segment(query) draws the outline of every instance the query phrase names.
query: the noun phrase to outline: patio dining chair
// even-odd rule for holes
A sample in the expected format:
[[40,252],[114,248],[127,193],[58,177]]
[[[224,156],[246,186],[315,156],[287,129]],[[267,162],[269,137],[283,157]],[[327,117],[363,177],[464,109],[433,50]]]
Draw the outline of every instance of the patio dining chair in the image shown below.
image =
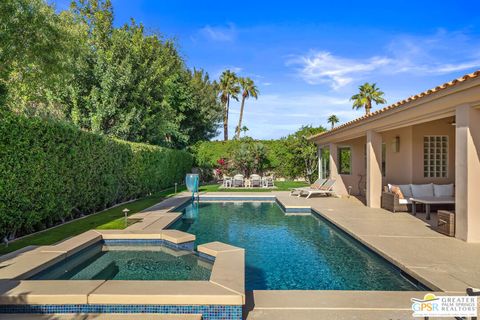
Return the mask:
[[242,174],[238,174],[233,177],[232,186],[235,187],[243,187],[244,185],[244,176]]
[[275,187],[274,183],[274,179],[273,175],[271,176],[264,176],[262,179],[262,187],[267,188],[271,188]]
[[257,174],[254,174],[250,175],[250,186],[253,187],[261,187],[262,185],[262,178]]
[[225,188],[233,187],[232,186],[232,177],[224,175],[223,178],[223,182],[222,186]]

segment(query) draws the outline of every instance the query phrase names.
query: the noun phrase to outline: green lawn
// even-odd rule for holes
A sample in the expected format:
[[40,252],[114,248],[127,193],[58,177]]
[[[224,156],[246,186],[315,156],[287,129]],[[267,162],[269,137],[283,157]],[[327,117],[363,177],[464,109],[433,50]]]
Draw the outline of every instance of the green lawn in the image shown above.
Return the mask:
[[276,181],[274,186],[278,187],[274,189],[256,188],[243,188],[239,189],[233,188],[219,188],[222,186],[219,184],[214,184],[204,185],[200,187],[200,191],[207,192],[216,192],[220,191],[237,192],[260,192],[283,191],[288,191],[292,188],[301,187],[308,185],[304,182],[294,181]]
[[[173,195],[173,188],[164,191],[156,195],[151,196],[92,215],[86,217],[33,235],[27,236],[21,239],[11,242],[7,247],[5,244],[0,245],[0,255],[20,249],[29,245],[50,245],[65,239],[79,234],[92,229],[125,229],[125,223],[123,211],[124,207],[130,209],[130,215],[143,210],[159,202],[165,198]],[[216,192],[220,191],[237,192],[258,192],[287,191],[291,188],[305,186],[305,182],[283,181],[275,182],[277,189],[250,188],[248,189],[236,189],[232,188],[226,189],[219,189],[221,184],[214,184],[204,185],[200,187],[200,192]],[[178,192],[185,190],[185,187],[179,187]]]
[[95,214],[52,229],[47,230],[12,242],[7,246],[3,243],[0,247],[0,255],[17,250],[29,245],[49,245],[92,229],[121,229],[125,228],[124,213],[121,211],[125,208],[131,209],[129,214],[133,214],[154,205],[163,199],[173,194],[173,188],[164,191],[156,195],[151,196]]

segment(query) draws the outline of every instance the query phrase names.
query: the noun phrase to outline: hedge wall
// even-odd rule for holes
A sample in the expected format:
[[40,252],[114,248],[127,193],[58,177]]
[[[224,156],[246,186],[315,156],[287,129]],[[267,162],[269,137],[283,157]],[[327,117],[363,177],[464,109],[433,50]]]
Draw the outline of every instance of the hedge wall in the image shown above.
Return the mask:
[[116,140],[82,131],[66,124],[34,118],[28,118],[0,111],[0,236],[9,238],[45,228],[74,217],[99,211],[120,202],[157,192],[182,180],[184,176],[192,167],[193,158],[188,152]]
[[266,147],[268,167],[267,169],[274,171],[280,174],[279,170],[282,164],[283,157],[282,156],[286,151],[285,146],[284,139],[276,140],[254,140],[250,138],[243,138],[239,140],[219,141],[205,141],[197,143],[191,150],[195,157],[195,165],[202,168],[213,168],[217,166],[217,160],[226,157],[231,157],[234,151],[241,147],[239,145],[246,143],[261,143]]

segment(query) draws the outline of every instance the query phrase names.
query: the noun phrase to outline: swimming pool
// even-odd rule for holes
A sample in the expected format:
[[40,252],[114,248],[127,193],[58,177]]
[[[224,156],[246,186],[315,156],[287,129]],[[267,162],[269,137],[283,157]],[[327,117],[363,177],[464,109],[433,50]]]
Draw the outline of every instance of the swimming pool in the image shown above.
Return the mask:
[[314,215],[286,215],[276,202],[201,202],[188,204],[181,208],[183,216],[170,227],[196,235],[196,245],[214,241],[219,241],[245,248],[246,252],[246,290],[374,290],[397,291],[417,290],[421,289],[401,275],[400,271],[388,262],[352,238],[323,219]]
[[195,254],[189,251],[175,250],[153,243],[148,244],[136,241],[130,241],[128,245],[111,242],[107,243],[101,241],[88,247],[32,277],[31,280],[209,280],[213,264],[198,258]]

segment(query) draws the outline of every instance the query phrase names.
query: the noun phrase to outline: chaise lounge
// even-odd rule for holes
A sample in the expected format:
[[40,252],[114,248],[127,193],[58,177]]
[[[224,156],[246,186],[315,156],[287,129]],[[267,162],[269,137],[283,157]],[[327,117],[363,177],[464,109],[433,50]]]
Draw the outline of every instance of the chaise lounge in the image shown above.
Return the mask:
[[430,217],[430,209],[431,205],[440,206],[451,206],[455,204],[454,184],[444,184],[442,185],[430,183],[431,184],[414,184],[396,185],[390,184],[384,188],[381,200],[381,207],[392,212],[407,212],[411,210],[414,215],[416,214],[416,205],[419,204],[425,205],[427,216],[427,221]]
[[319,187],[317,187],[317,186],[304,188],[300,190],[298,197],[300,197],[305,194],[307,194],[306,199],[310,198],[312,195],[317,194],[330,196],[335,194],[334,193],[333,188],[336,181],[335,179],[329,179]]
[[310,187],[303,187],[291,188],[290,195],[290,196],[294,195],[299,196],[301,193],[301,191],[306,189],[313,188],[319,188],[328,180],[323,178],[318,178],[317,180],[310,185]]

